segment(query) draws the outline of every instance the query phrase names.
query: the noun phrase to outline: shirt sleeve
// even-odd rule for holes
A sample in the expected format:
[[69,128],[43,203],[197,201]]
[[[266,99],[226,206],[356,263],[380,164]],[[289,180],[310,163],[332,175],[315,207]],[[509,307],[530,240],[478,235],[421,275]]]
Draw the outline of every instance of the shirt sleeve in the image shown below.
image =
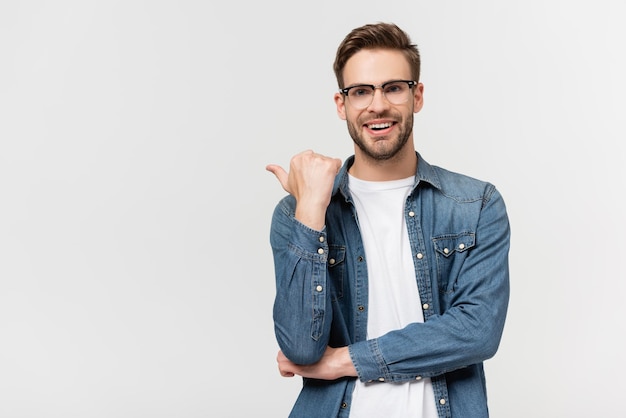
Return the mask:
[[317,362],[325,352],[328,343],[332,318],[330,291],[327,287],[327,270],[328,248],[325,229],[317,231],[306,226],[295,219],[295,200],[289,195],[277,205],[273,214],[270,235],[270,241],[273,253],[276,284],[276,292],[273,311],[275,333],[280,349],[286,357],[297,364],[311,364]]

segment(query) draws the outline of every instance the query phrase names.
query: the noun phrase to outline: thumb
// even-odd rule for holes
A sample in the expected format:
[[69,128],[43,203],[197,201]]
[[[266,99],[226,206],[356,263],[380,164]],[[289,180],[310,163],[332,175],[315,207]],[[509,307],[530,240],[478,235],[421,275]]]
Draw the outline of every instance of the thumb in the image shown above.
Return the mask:
[[270,164],[266,166],[266,170],[274,174],[280,183],[284,190],[285,189],[288,193],[289,191],[287,186],[288,178],[288,174],[281,166],[274,164]]

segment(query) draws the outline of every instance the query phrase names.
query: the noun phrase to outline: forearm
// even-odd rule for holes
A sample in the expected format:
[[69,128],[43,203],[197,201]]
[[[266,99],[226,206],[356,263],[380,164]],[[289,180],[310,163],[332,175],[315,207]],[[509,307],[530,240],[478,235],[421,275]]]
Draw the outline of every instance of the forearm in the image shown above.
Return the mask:
[[476,319],[468,318],[474,314],[463,312],[463,308],[451,310],[424,323],[414,323],[400,330],[389,332],[379,338],[356,343],[349,346],[351,356],[360,377],[363,381],[384,379],[386,381],[409,381],[421,377],[433,377],[483,361],[493,356],[496,352],[503,328],[503,320],[487,321],[484,325],[470,324]]
[[276,281],[276,294],[273,313],[276,337],[281,350],[293,361],[300,364],[309,364],[317,362],[322,356],[327,346],[332,318],[330,299],[330,291],[326,285],[327,244],[322,232],[316,231],[297,221],[293,216],[293,206],[285,203],[277,207],[272,222],[271,241],[274,258]]

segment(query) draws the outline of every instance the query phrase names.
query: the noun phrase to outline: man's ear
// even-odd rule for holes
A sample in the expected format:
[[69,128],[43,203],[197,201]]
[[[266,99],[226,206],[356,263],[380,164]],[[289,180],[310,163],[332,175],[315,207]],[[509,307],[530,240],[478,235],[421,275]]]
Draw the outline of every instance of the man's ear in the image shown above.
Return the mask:
[[345,111],[345,97],[340,93],[335,93],[334,98],[337,110],[337,113],[340,119],[345,120],[347,119]]
[[415,86],[414,91],[414,113],[418,113],[421,109],[423,105],[423,95],[424,87],[422,83],[419,83]]

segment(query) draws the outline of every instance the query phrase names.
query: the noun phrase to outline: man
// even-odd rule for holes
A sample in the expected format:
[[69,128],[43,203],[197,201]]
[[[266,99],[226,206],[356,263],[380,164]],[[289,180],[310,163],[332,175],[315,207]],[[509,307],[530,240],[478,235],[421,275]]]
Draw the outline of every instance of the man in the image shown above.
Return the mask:
[[466,418],[489,417],[483,362],[496,353],[503,330],[509,297],[508,259],[510,231],[504,201],[493,185],[428,164],[414,148],[413,117],[423,106],[419,51],[404,31],[393,24],[381,23],[361,26],[350,32],[338,47],[334,68],[340,91],[334,95],[338,116],[345,121],[354,143],[354,154],[344,162],[307,150],[292,157],[288,171],[273,163],[267,166],[289,194],[277,204],[272,220],[270,239],[273,252],[276,280],[274,312],[275,333],[280,349],[277,359],[280,373],[285,377],[303,376],[303,385],[290,417],[379,417]]

